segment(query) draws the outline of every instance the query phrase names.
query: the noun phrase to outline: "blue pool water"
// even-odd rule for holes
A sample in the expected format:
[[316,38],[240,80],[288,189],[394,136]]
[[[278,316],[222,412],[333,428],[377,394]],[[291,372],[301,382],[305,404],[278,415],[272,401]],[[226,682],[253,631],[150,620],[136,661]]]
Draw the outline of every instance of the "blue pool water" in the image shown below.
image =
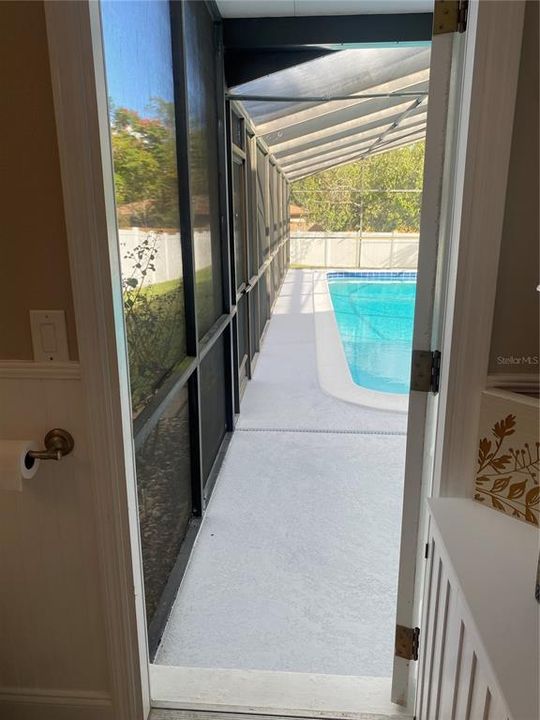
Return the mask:
[[328,274],[328,285],[343,346],[353,381],[358,385],[376,391],[403,394],[409,393],[416,280],[416,273],[410,272],[395,273],[337,272]]

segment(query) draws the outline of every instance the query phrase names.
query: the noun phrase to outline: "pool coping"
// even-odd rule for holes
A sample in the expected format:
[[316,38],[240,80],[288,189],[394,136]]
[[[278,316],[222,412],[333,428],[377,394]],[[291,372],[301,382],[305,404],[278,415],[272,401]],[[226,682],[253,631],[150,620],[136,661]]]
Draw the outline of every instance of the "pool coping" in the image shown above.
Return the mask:
[[[313,271],[313,311],[315,330],[317,369],[319,382],[324,392],[343,401],[385,411],[407,414],[410,394],[383,393],[364,388],[354,383],[345,354],[328,286],[328,273],[336,273],[348,277],[371,277],[377,275],[388,275],[389,271],[346,271],[328,268],[323,271]],[[394,273],[407,272],[411,271],[395,269]]]

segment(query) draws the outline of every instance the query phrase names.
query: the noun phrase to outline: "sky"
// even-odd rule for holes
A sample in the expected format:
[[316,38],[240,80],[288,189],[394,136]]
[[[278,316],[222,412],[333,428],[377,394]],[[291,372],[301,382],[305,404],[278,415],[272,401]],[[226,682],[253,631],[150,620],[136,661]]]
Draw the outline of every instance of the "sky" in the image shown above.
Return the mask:
[[173,101],[173,85],[169,9],[168,0],[103,0],[101,4],[102,26],[108,90],[108,94],[114,105],[128,108],[137,111],[144,117],[155,117],[155,113],[148,108],[151,98],[159,97],[169,101]]

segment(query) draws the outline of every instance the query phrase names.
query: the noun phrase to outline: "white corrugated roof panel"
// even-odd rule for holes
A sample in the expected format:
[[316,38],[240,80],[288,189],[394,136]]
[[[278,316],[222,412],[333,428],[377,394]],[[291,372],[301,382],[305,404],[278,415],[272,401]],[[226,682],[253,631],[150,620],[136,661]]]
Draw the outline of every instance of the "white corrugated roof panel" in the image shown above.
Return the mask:
[[252,120],[257,134],[263,139],[287,176],[294,179],[373,154],[418,141],[424,137],[427,113],[427,97],[429,82],[430,46],[368,47],[342,50],[237,86],[231,90],[231,96],[241,96],[244,109]]

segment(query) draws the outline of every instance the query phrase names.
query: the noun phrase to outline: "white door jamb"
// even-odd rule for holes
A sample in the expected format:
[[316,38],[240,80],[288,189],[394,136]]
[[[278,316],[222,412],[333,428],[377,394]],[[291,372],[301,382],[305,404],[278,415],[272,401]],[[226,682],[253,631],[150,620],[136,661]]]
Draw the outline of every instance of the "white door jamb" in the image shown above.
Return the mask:
[[[478,427],[480,394],[486,383],[511,142],[523,27],[524,2],[480,2],[470,2],[458,105],[452,110],[456,115],[456,140],[450,152],[450,178],[442,202],[447,204],[438,239],[448,247],[443,255],[438,282],[442,282],[440,307],[435,309],[432,341],[441,340],[442,359],[439,397],[425,400],[426,426],[421,438],[408,436],[406,473],[417,472],[417,478],[405,482],[404,517],[398,600],[398,624],[412,627],[419,622],[423,583],[422,560],[426,533],[425,500],[427,495],[470,496]],[[393,701],[411,706],[414,698],[414,679],[406,662],[397,657],[394,669]],[[416,458],[423,456],[421,468],[418,462],[409,464],[409,453]],[[437,228],[433,218],[427,218],[432,232]],[[420,402],[412,392],[411,409]],[[427,348],[430,342],[417,344],[415,333],[415,347]],[[415,511],[417,521],[409,522]],[[423,206],[422,226],[426,220]],[[400,592],[407,586],[410,592]]]
[[123,315],[106,89],[101,42],[100,11],[98,2],[86,1],[76,2],[45,1],[45,10],[71,275],[81,370],[89,432],[88,456],[91,460],[95,509],[99,524],[98,528],[101,587],[108,648],[109,670],[114,717],[118,720],[145,720],[150,712],[148,660],[138,528],[136,488],[126,344],[123,326]]
[[486,386],[504,214],[515,105],[521,52],[525,2],[521,0],[509,2],[476,2],[469,5],[469,13],[477,14],[477,32],[472,76],[465,79],[471,86],[471,101],[468,122],[460,127],[456,163],[456,185],[450,241],[453,248],[450,258],[443,330],[440,405],[435,453],[434,496],[468,497],[472,495],[472,478],[476,454],[481,392]]

